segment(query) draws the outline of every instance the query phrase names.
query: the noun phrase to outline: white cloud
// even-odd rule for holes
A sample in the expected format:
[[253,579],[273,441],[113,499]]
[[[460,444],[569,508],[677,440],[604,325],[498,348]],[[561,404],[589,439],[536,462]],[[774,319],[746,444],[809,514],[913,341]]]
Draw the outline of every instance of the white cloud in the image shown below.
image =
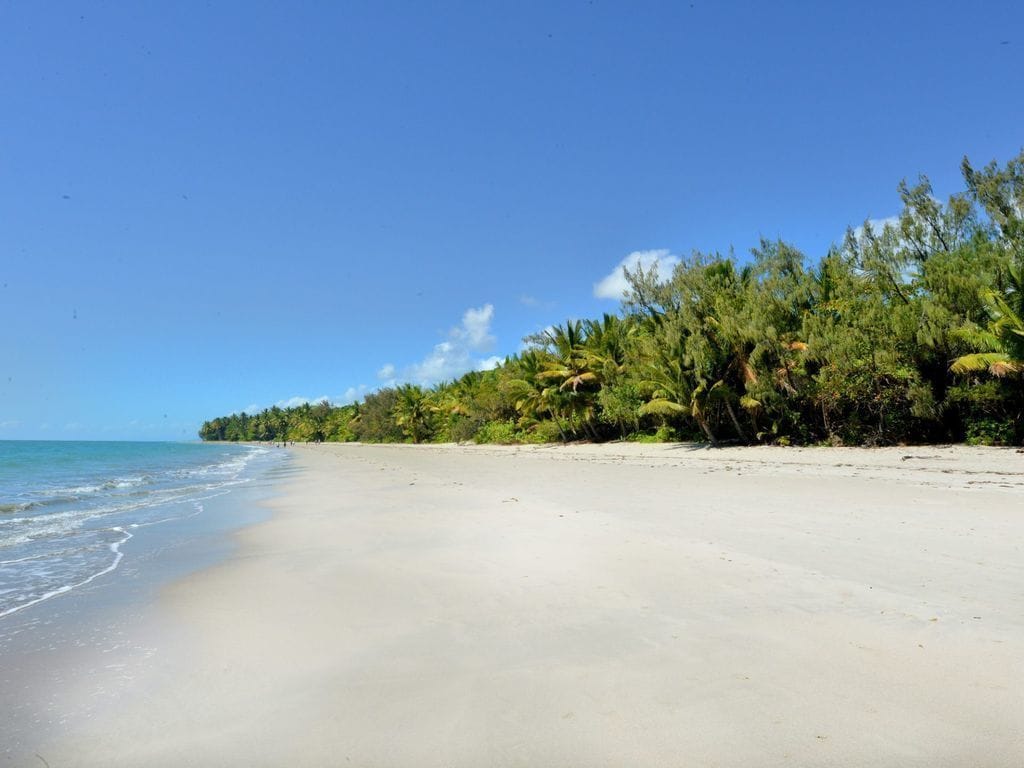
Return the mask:
[[495,339],[490,333],[490,323],[493,318],[494,310],[492,304],[487,304],[478,309],[470,308],[464,313],[461,327],[454,328],[450,333],[453,339],[465,340],[471,349],[479,351],[487,351],[494,346]]
[[556,307],[556,302],[551,300],[539,298],[528,294],[521,294],[518,299],[519,303],[524,306],[535,309],[543,309],[548,310]]
[[[894,227],[898,227],[899,221],[899,216],[896,215],[878,219],[868,219],[866,223],[870,228],[875,237],[881,235],[886,225],[890,225]],[[865,229],[863,224],[853,229],[855,237],[859,238],[863,236]]]
[[626,256],[613,270],[593,286],[594,297],[600,298],[622,300],[629,288],[624,272],[627,268],[631,271],[635,271],[639,266],[646,270],[656,267],[659,281],[666,281],[671,277],[673,270],[681,260],[667,249],[654,249],[656,250],[635,251]]
[[377,378],[382,388],[390,388],[396,386],[397,382],[395,366],[391,363],[385,363],[377,372]]
[[404,378],[423,385],[432,385],[444,380],[455,378],[470,370],[483,370],[494,367],[497,363],[494,357],[479,359],[478,354],[490,351],[496,341],[491,332],[490,325],[494,315],[494,308],[490,303],[480,307],[466,310],[459,325],[450,329],[446,340],[438,343],[420,363],[410,366]]
[[894,227],[898,227],[900,219],[900,215],[895,215],[879,219],[869,219],[868,223],[871,227],[873,232],[880,234],[886,225],[890,225]]
[[368,391],[368,386],[364,384],[361,384],[357,387],[348,387],[345,392],[338,400],[336,404],[341,405],[349,404],[361,399]]
[[[495,355],[485,356],[496,343],[490,327],[494,316],[494,308],[490,303],[478,308],[471,308],[465,311],[459,324],[448,331],[446,340],[438,343],[422,361],[405,369],[400,376],[394,363],[385,363],[376,372],[379,387],[393,387],[401,380],[430,385],[459,376],[470,370],[490,370],[501,364],[504,359]],[[362,399],[372,389],[367,384],[347,388],[341,395],[323,395],[316,397],[296,396],[278,401],[273,404],[282,409],[297,407],[307,403],[315,404],[325,400],[336,406],[345,405]],[[268,407],[252,403],[242,410],[253,415]]]

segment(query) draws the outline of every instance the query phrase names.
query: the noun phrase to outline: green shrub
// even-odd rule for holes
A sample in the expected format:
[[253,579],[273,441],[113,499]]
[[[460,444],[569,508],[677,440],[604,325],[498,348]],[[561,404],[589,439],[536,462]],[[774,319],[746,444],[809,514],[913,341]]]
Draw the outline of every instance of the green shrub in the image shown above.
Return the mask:
[[966,444],[971,445],[1011,445],[1015,443],[1015,430],[1012,422],[999,421],[991,418],[982,418],[969,422],[966,426]]
[[444,435],[449,442],[463,442],[475,440],[477,432],[482,428],[484,422],[477,418],[472,418],[459,416],[452,420],[450,425]]
[[478,429],[473,437],[474,441],[479,444],[511,444],[520,442],[519,437],[514,423],[511,419],[504,421],[491,421],[484,424]]
[[556,423],[550,420],[544,420],[536,423],[527,430],[522,431],[524,438],[523,442],[535,443],[539,444],[554,443],[562,441],[562,435]]
[[597,397],[600,408],[599,418],[603,423],[615,426],[623,436],[637,429],[639,420],[638,412],[644,401],[637,386],[628,382],[605,387],[600,390]]
[[630,434],[627,438],[628,441],[642,443],[655,443],[678,442],[680,438],[676,430],[671,427],[666,425],[662,425],[653,433],[638,432]]

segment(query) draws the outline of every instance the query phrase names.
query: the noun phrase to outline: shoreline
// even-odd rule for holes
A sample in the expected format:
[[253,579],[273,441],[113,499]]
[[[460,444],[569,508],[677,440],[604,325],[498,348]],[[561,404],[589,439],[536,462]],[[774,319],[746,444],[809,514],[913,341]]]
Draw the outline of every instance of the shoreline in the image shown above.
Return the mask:
[[893,449],[718,448],[629,444],[587,446],[434,446],[322,444],[290,446],[298,474],[278,485],[270,519],[234,533],[237,548],[225,561],[170,585],[155,606],[172,637],[124,691],[123,700],[96,721],[69,723],[64,737],[35,750],[53,765],[269,765],[290,763],[388,765],[835,764],[1014,764],[1024,745],[1016,717],[1024,698],[1013,682],[1024,674],[1024,613],[1019,595],[1021,515],[1008,498],[1024,494],[1024,459],[1012,449],[919,446]]
[[284,463],[264,467],[228,493],[202,497],[202,511],[145,524],[122,546],[120,559],[112,567],[72,588],[15,611],[0,620],[0,706],[6,713],[0,728],[0,765],[41,764],[27,746],[52,741],[75,724],[90,720],[109,708],[166,648],[168,633],[174,631],[162,611],[160,596],[168,586],[226,560],[238,547],[235,532],[269,518],[270,510],[260,503],[275,493],[274,479],[288,470]]

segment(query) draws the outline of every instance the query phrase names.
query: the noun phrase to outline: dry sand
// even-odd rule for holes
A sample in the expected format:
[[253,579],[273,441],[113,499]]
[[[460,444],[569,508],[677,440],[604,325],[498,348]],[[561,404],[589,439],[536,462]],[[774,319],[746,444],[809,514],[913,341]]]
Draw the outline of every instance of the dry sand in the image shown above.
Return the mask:
[[64,738],[37,751],[52,766],[830,766],[1024,766],[1024,455],[1011,450],[958,448],[697,450],[686,446],[603,446],[508,448],[327,445],[295,448],[298,473],[273,503],[273,519],[243,531],[236,556],[167,590],[152,628],[159,651],[90,721],[70,724]]

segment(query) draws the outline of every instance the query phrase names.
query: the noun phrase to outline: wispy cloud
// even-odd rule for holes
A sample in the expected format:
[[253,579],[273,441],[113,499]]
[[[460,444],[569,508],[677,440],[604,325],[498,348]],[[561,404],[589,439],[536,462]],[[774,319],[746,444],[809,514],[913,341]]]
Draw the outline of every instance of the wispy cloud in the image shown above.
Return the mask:
[[676,265],[680,263],[679,257],[674,255],[667,249],[656,249],[652,250],[635,251],[626,256],[614,269],[593,286],[594,297],[607,299],[622,300],[629,288],[625,275],[625,270],[635,271],[639,266],[648,271],[655,266],[659,280],[666,281],[670,278]]
[[471,350],[486,351],[490,349],[495,342],[495,338],[490,331],[490,326],[494,313],[492,304],[487,304],[480,308],[470,308],[464,313],[461,325],[452,329],[449,335],[454,339],[460,341],[464,340]]
[[483,370],[495,367],[501,360],[493,356],[483,358],[479,356],[492,350],[496,340],[491,331],[491,325],[494,315],[493,305],[486,303],[483,307],[466,309],[459,325],[449,330],[445,341],[438,343],[422,361],[409,367],[402,378],[424,385],[430,385],[459,376],[470,370]]
[[397,384],[397,374],[395,366],[391,363],[386,363],[376,373],[377,379],[381,386],[386,388],[393,387]]
[[[899,215],[894,215],[889,217],[874,219],[868,219],[865,224],[870,228],[872,233],[876,236],[881,235],[886,225],[897,227],[899,223]],[[865,225],[863,224],[853,229],[855,237],[860,238],[865,232]]]
[[521,305],[533,309],[537,309],[550,310],[556,307],[557,303],[552,300],[540,298],[529,294],[523,294],[519,296],[518,300]]
[[342,405],[349,404],[361,399],[369,390],[369,387],[365,384],[361,384],[356,387],[351,387],[347,388],[336,404]]
[[[326,400],[334,406],[345,405],[360,400],[376,387],[393,387],[400,381],[409,381],[426,386],[457,377],[470,370],[490,370],[504,362],[502,357],[485,354],[492,350],[496,340],[491,330],[494,313],[492,304],[486,304],[481,307],[466,309],[459,324],[449,329],[445,340],[437,344],[423,360],[400,371],[394,363],[385,363],[375,372],[378,383],[374,388],[364,384],[347,388],[342,394],[311,397],[299,395],[277,401],[274,405],[280,408],[294,408],[307,403],[315,404]],[[269,406],[252,403],[241,410],[249,414],[257,414]]]

